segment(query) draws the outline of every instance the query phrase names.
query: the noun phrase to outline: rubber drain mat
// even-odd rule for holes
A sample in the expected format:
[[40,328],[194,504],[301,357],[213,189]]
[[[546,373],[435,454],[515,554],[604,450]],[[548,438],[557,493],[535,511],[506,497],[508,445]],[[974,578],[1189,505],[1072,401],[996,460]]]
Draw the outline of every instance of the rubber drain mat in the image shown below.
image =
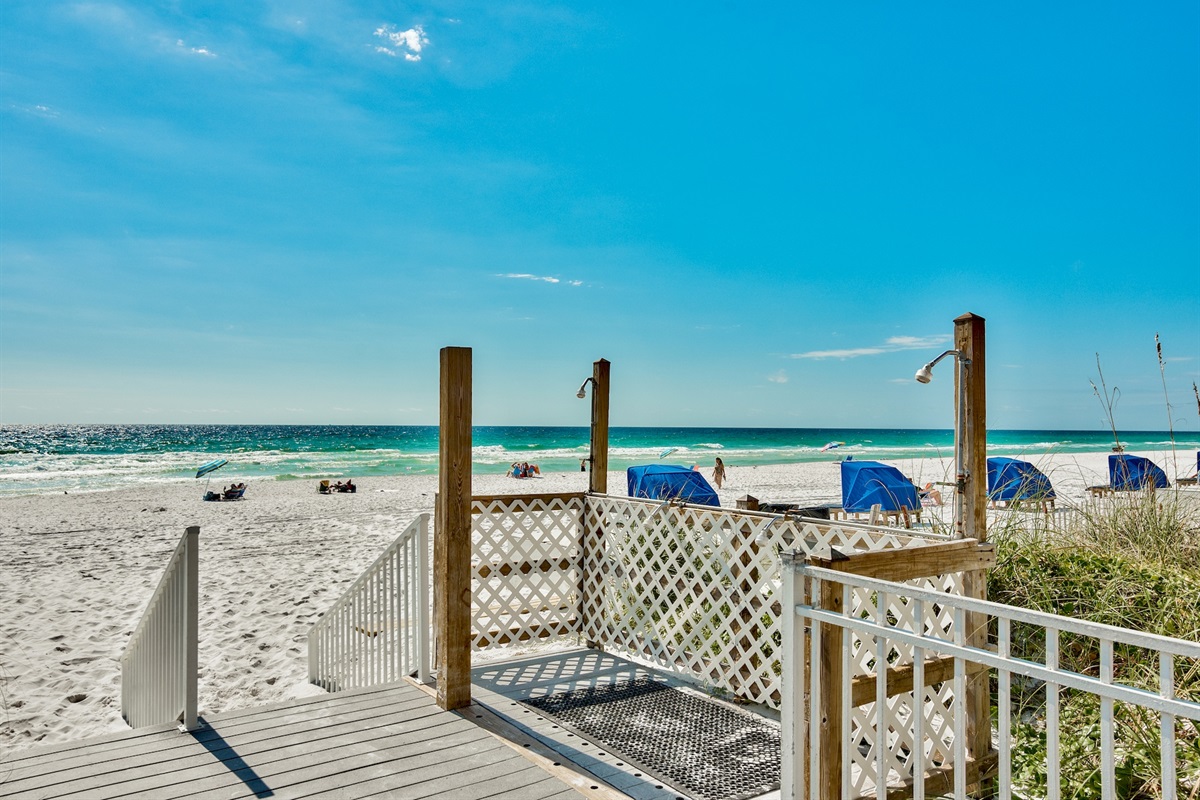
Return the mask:
[[780,734],[777,724],[692,694],[685,693],[650,678],[639,678],[605,686],[581,689],[522,701],[571,731],[608,747],[611,752],[647,773],[698,800],[743,800],[780,788]]

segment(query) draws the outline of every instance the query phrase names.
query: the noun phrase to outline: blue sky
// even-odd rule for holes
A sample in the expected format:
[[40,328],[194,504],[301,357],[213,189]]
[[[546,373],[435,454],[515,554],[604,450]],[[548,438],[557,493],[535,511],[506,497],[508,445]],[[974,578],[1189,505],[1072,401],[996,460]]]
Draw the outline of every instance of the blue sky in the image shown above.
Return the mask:
[[248,2],[5,2],[0,16],[0,422],[436,423],[439,347],[472,346],[477,424],[586,424],[586,409],[573,394],[597,357],[612,361],[614,425],[950,427],[952,370],[940,365],[930,386],[915,384],[912,372],[947,346],[955,316],[970,311],[987,318],[989,425],[999,428],[1105,428],[1102,408],[1091,389],[1099,353],[1107,382],[1121,389],[1115,420],[1122,429],[1166,429],[1168,416],[1153,337],[1160,333],[1176,430],[1200,429],[1192,385],[1200,376],[1200,8],[1195,3],[839,4],[578,4]]

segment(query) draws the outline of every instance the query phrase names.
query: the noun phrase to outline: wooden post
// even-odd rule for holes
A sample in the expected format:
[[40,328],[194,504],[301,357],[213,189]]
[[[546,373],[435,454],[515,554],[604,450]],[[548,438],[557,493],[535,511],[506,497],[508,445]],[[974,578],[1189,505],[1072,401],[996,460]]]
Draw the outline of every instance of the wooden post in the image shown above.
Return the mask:
[[470,570],[471,536],[472,352],[470,348],[446,347],[440,351],[439,489],[437,496],[433,578],[435,607],[437,611],[437,704],[447,710],[468,706],[471,701],[470,678],[470,628],[471,606]]
[[964,393],[955,392],[964,398],[964,406],[961,410],[964,460],[968,479],[964,501],[964,538],[973,538],[980,542],[987,541],[986,522],[986,485],[987,481],[986,420],[986,368],[984,319],[968,312],[955,320],[955,347],[970,364],[955,374],[965,376],[966,385]]
[[[957,395],[963,397],[962,420],[963,450],[968,479],[964,501],[964,535],[983,544],[987,539],[986,494],[987,487],[986,442],[986,380],[985,319],[969,313],[955,319],[955,347],[969,363],[964,370],[959,371],[966,383],[965,390]],[[979,764],[991,749],[990,703],[988,672],[968,677],[966,695],[967,749],[968,757]],[[987,648],[987,616],[979,613],[966,613],[966,644],[983,649]],[[987,569],[963,571],[963,592],[966,597],[981,599],[987,598]]]
[[[589,465],[590,463],[589,489],[590,493],[607,494],[609,403],[609,375],[610,361],[599,359],[593,363]],[[590,572],[597,568],[604,534],[602,526],[589,531],[585,500],[580,551],[580,629],[586,634],[601,630],[593,618],[593,597],[590,589],[594,576]],[[588,636],[586,643],[589,648],[598,648],[602,643]]]
[[[820,663],[811,668],[820,670],[819,726],[820,740],[809,744],[819,750],[819,796],[821,800],[842,800],[842,686],[843,678],[842,627],[821,622]],[[820,608],[840,615],[843,610],[843,585],[822,579],[819,592]]]
[[610,362],[604,359],[594,361],[593,372],[592,412],[590,440],[590,457],[591,473],[589,483],[589,489],[592,493],[607,494],[609,419],[609,378]]

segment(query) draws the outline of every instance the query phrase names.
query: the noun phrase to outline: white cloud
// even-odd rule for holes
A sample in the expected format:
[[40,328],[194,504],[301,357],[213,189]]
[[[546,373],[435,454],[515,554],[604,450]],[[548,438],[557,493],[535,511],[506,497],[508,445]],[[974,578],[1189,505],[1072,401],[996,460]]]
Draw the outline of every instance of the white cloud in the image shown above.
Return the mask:
[[[495,277],[502,278],[514,278],[518,281],[543,281],[547,283],[563,283],[562,279],[546,275],[534,275],[528,272],[501,272]],[[581,287],[584,281],[566,281],[566,285],[570,287]]]
[[187,49],[190,53],[206,57],[213,58],[217,57],[215,53],[204,47],[188,47],[182,39],[177,39],[176,44],[178,47]]
[[775,373],[766,377],[769,382],[780,384],[784,384],[788,382],[788,378],[784,370],[781,369]]
[[936,348],[947,344],[953,339],[949,334],[928,337],[896,336],[888,338],[884,344],[866,347],[805,352],[789,355],[794,359],[818,359],[835,358],[844,359],[877,355],[893,352]]
[[500,274],[498,277],[510,279],[522,279],[538,281],[542,281],[554,284],[560,283],[560,279],[548,276],[541,276],[525,273],[510,273],[508,274]]
[[376,46],[375,51],[397,58],[402,52],[406,61],[420,61],[422,49],[430,43],[421,25],[402,31],[391,25],[385,24],[374,30],[374,35],[387,41],[391,46]]
[[887,345],[893,349],[898,350],[902,350],[921,349],[929,347],[936,347],[949,342],[951,338],[949,335],[937,335],[939,336],[927,337],[899,336],[891,337],[887,340]]

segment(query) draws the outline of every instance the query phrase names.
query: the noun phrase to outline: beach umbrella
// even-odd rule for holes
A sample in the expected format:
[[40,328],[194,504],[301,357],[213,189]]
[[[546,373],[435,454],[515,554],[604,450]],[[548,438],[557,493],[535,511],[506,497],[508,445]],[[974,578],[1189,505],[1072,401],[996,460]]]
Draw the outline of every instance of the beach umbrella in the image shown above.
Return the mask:
[[201,466],[197,471],[196,478],[199,478],[219,469],[228,463],[228,461],[224,459],[217,459]]

